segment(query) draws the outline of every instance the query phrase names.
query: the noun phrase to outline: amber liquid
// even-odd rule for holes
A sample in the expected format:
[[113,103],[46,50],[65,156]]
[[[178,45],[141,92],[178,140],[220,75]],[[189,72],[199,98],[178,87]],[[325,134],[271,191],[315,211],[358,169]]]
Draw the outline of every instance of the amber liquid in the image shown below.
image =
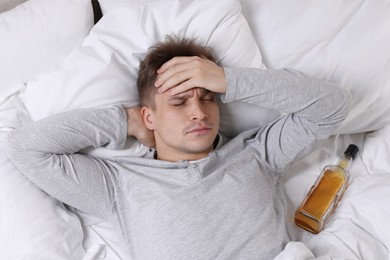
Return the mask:
[[337,205],[347,186],[348,176],[343,168],[347,167],[349,162],[342,160],[338,166],[331,166],[325,167],[322,173],[314,185],[309,192],[305,199],[295,213],[295,223],[299,226],[313,233],[317,233],[320,232],[331,213]]

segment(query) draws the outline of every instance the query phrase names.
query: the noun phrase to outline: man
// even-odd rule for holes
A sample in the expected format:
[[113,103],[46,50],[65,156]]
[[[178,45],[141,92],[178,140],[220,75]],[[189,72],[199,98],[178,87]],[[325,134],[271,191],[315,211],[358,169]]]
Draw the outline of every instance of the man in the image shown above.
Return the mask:
[[[126,109],[116,106],[109,108],[81,109],[53,116],[12,132],[9,136],[8,148],[11,160],[30,180],[52,196],[75,208],[114,223],[126,239],[133,259],[271,259],[281,251],[287,242],[282,202],[275,197],[277,180],[286,167],[306,154],[318,143],[328,137],[347,115],[349,100],[348,92],[327,82],[310,78],[301,73],[291,70],[269,70],[221,68],[215,64],[209,50],[190,40],[177,40],[170,38],[165,42],[155,45],[140,66],[138,85],[142,107]],[[217,98],[224,102],[242,101],[281,111],[284,115],[268,125],[249,130],[230,140],[218,134],[219,114]],[[83,148],[104,146],[114,149],[122,147],[127,135],[134,136],[144,143],[155,147],[143,158],[118,158],[114,160],[103,160],[76,153]]]

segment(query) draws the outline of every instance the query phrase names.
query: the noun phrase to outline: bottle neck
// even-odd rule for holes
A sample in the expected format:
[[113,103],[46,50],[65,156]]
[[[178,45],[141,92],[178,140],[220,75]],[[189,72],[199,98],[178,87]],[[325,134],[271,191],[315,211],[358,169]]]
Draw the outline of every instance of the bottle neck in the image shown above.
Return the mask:
[[343,155],[340,159],[338,165],[341,168],[345,171],[349,171],[348,170],[353,159],[352,156],[347,154],[348,155]]

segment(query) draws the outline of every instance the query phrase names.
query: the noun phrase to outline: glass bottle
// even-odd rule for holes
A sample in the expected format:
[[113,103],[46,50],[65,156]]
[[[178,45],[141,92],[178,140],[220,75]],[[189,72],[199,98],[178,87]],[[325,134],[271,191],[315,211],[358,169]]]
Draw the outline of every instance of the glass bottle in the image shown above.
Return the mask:
[[337,165],[331,165],[325,166],[314,184],[310,189],[307,195],[295,213],[295,223],[300,227],[315,234],[320,232],[329,218],[329,217],[338,204],[348,185],[349,176],[348,171],[349,167],[359,150],[357,146],[353,144],[350,144],[339,161]]

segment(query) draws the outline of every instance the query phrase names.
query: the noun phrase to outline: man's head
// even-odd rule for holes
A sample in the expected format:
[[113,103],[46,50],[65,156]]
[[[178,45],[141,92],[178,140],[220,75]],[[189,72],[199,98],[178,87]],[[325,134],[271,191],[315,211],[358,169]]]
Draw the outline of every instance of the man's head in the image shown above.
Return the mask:
[[157,70],[165,63],[175,57],[182,56],[196,56],[215,61],[209,49],[196,43],[194,40],[167,38],[165,42],[159,43],[152,47],[146,57],[141,63],[137,85],[142,107],[141,111],[146,127],[154,132],[158,158],[171,161],[184,160],[192,160],[199,159],[207,155],[213,148],[213,143],[216,137],[219,126],[219,110],[217,101],[214,93],[202,88],[195,86],[189,90],[174,96],[170,96],[168,92],[158,93],[157,89],[154,84],[157,78]]
[[165,63],[175,57],[182,56],[197,56],[205,58],[215,62],[215,60],[209,48],[200,45],[191,39],[178,39],[168,36],[164,42],[160,42],[151,47],[147,55],[140,64],[137,82],[137,86],[140,100],[142,106],[148,106],[154,108],[154,98],[158,90],[154,86],[157,76],[157,70]]

